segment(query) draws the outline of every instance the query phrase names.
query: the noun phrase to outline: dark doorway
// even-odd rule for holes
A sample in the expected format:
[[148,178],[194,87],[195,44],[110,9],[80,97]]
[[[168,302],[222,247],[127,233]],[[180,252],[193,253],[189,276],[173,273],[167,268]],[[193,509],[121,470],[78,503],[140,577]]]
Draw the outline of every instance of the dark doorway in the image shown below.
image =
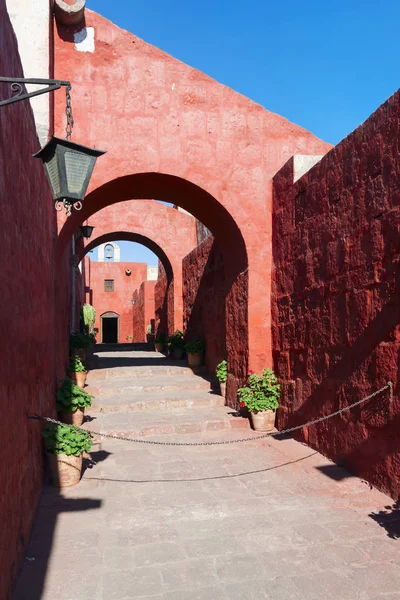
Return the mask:
[[115,313],[108,312],[101,316],[102,330],[102,335],[101,339],[102,343],[118,343],[118,324],[119,316]]

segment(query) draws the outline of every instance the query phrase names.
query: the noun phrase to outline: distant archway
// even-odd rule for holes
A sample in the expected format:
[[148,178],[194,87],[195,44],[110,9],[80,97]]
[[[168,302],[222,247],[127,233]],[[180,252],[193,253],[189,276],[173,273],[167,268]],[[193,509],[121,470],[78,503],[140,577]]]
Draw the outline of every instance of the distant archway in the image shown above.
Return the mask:
[[119,314],[112,311],[108,311],[100,315],[100,321],[101,325],[100,330],[100,343],[119,343]]
[[[187,180],[172,175],[157,173],[140,173],[125,176],[110,181],[91,192],[84,201],[82,210],[74,213],[66,220],[59,234],[57,253],[60,259],[73,234],[82,223],[103,209],[131,200],[143,201],[144,198],[155,198],[170,202],[183,208],[203,223],[213,234],[223,254],[224,267],[222,292],[218,298],[210,298],[210,302],[223,302],[225,319],[225,353],[228,359],[228,369],[236,381],[243,381],[247,373],[248,365],[248,261],[245,243],[239,227],[226,208],[215,198],[205,190]],[[228,399],[233,405],[236,400],[236,382],[232,388],[228,385]],[[214,325],[210,320],[205,335],[211,335],[212,344]],[[124,215],[122,210],[119,216],[119,223],[124,224]]]

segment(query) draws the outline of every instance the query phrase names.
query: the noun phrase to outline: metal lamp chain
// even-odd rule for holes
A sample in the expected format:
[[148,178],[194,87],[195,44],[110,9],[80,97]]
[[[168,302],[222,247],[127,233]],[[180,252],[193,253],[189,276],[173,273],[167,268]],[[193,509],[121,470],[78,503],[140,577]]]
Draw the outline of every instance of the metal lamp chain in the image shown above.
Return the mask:
[[72,111],[71,97],[70,93],[71,89],[70,85],[66,87],[66,115],[67,119],[66,130],[66,140],[70,140],[72,133],[74,122]]

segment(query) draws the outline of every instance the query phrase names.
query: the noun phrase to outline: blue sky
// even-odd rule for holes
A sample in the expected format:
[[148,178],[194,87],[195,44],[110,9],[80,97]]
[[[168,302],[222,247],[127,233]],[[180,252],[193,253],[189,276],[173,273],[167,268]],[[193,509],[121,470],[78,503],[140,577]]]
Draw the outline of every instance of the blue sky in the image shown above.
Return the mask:
[[[283,2],[256,0],[246,3],[235,0],[204,0],[199,3],[177,0],[171,3],[159,0],[140,2],[133,0],[87,0],[87,7],[96,11],[120,26],[259,103],[269,110],[278,113],[309,130],[326,141],[335,144],[360,124],[388,97],[398,88],[399,80],[398,74],[400,7],[398,0],[388,0],[379,4],[376,0],[336,0],[332,2],[287,0]],[[143,258],[130,258],[126,260],[148,260]]]

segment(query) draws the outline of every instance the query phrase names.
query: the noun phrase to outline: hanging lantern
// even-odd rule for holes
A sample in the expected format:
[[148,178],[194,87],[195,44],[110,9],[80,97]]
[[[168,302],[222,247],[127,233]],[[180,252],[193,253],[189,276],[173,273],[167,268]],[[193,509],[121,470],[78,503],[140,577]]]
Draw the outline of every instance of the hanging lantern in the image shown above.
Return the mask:
[[52,137],[48,143],[38,152],[32,156],[42,160],[52,192],[56,210],[61,210],[65,207],[67,215],[71,214],[73,208],[80,211],[97,158],[105,153],[105,151],[97,150],[56,137]]
[[87,239],[89,239],[91,236],[94,229],[94,226],[84,225],[80,227],[80,229],[81,235]]

